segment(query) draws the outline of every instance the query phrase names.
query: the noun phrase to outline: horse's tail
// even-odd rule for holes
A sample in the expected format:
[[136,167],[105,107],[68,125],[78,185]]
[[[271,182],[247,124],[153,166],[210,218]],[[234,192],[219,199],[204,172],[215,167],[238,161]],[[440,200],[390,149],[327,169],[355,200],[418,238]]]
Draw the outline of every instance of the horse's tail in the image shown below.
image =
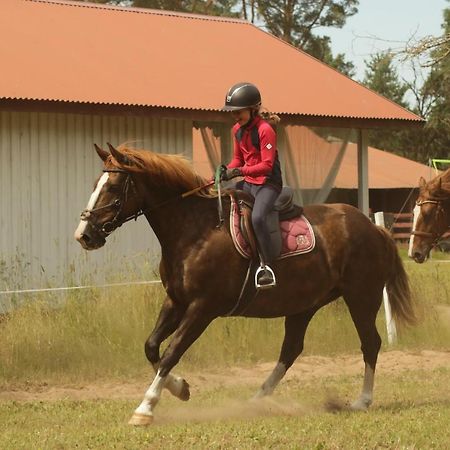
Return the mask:
[[395,242],[389,232],[384,228],[378,227],[379,231],[383,234],[386,242],[389,258],[389,270],[386,287],[392,311],[393,317],[397,323],[405,325],[413,325],[417,323],[417,319],[414,306],[413,299],[409,283],[408,276],[405,270]]

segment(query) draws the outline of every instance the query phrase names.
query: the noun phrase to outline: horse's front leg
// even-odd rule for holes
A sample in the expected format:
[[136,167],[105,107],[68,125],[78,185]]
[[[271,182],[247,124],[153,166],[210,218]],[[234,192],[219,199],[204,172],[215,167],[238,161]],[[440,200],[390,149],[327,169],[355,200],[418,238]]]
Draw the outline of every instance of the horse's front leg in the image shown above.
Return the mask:
[[[145,344],[145,353],[147,358],[154,368],[155,373],[158,372],[160,361],[160,344],[166,339],[177,329],[185,312],[185,307],[176,303],[167,295],[164,301],[155,326]],[[182,377],[169,374],[165,381],[164,387],[168,389],[174,396],[184,401],[188,401],[190,396],[189,385]]]
[[129,424],[136,425],[147,425],[151,423],[153,419],[153,412],[160,398],[163,387],[166,385],[171,370],[179,361],[182,356],[195,340],[200,336],[210,323],[214,317],[205,313],[202,309],[199,303],[195,302],[189,305],[174,335],[170,344],[165,351],[161,359],[156,376],[149,388],[146,392],[143,400],[130,419]]

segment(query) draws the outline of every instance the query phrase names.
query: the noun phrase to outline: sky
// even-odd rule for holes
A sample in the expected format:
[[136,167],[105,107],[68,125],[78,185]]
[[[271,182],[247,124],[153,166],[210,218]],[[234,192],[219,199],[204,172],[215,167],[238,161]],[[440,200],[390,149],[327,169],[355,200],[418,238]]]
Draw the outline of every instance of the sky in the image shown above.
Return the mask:
[[[419,39],[429,35],[438,35],[442,33],[443,11],[446,7],[450,7],[450,2],[443,0],[360,0],[357,14],[348,19],[343,29],[323,28],[316,33],[331,36],[333,54],[344,53],[347,59],[354,63],[356,71],[355,79],[361,81],[364,77],[365,65],[363,60],[369,60],[371,55],[383,50],[391,48],[396,49],[404,48],[406,42],[413,36]],[[399,75],[407,80],[411,80],[411,71],[408,64],[397,61],[397,68]]]

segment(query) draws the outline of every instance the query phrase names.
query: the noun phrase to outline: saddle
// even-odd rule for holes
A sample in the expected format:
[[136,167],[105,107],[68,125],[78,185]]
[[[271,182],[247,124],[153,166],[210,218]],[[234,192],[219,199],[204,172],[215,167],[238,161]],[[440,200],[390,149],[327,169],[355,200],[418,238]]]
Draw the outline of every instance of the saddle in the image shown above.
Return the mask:
[[[284,187],[275,203],[273,211],[267,216],[267,222],[270,233],[272,254],[277,258],[282,258],[308,252],[315,247],[315,239],[312,227],[303,214],[303,208],[293,203],[293,190],[289,187]],[[230,190],[229,194],[231,199],[230,220],[230,231],[236,248],[241,255],[248,259],[254,259],[258,257],[257,241],[252,224],[251,216],[254,203],[254,197],[242,190]]]

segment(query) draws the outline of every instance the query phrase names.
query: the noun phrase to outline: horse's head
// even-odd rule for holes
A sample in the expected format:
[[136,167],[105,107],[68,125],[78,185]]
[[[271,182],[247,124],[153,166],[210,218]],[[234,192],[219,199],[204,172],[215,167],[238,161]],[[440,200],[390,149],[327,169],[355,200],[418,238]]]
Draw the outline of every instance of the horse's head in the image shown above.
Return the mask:
[[102,247],[106,241],[106,237],[125,222],[138,216],[142,209],[142,202],[131,173],[122,167],[129,165],[126,156],[109,144],[111,155],[94,144],[97,153],[104,163],[103,174],[99,177],[86,207],[81,214],[81,220],[74,234],[75,239],[87,250],[93,250]]
[[450,193],[445,190],[442,185],[442,178],[438,177],[427,183],[424,178],[420,179],[419,186],[420,190],[414,211],[413,228],[409,246],[409,256],[419,263],[423,263],[428,257],[430,251],[446,231],[449,225],[449,214],[448,207],[450,199]]

